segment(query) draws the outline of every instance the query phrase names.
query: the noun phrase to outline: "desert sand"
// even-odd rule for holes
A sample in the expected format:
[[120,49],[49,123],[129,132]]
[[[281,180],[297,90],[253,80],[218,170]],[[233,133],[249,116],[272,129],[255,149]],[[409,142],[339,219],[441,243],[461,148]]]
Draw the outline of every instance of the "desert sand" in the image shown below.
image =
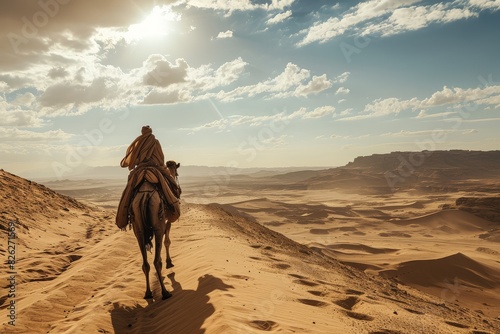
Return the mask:
[[[3,257],[1,304],[2,333],[384,333],[500,333],[500,228],[498,203],[500,180],[494,171],[473,173],[474,158],[466,159],[469,167],[446,156],[427,158],[428,164],[411,173],[390,190],[382,173],[391,155],[356,161],[344,168],[286,173],[227,174],[224,179],[182,178],[182,168],[178,171],[183,189],[182,216],[173,226],[171,252],[175,268],[163,270],[164,282],[173,296],[163,302],[154,272],[150,272],[154,300],[143,300],[145,284],[139,250],[132,231],[119,231],[114,224],[114,213],[125,180],[60,181],[45,183],[53,190],[4,171],[0,172],[1,229],[4,236],[10,224],[16,228],[15,298],[9,297],[8,240],[3,237],[0,251]],[[15,299],[15,326],[8,325],[9,303]],[[385,166],[374,169],[381,158]]]

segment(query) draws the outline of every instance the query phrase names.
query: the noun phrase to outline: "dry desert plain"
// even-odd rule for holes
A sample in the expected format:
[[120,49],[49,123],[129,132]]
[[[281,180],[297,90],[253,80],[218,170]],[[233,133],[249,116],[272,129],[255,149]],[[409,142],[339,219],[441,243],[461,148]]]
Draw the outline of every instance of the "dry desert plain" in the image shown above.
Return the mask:
[[[0,251],[3,257],[1,303],[2,333],[384,333],[500,333],[500,152],[441,151],[413,153],[397,152],[358,158],[341,168],[287,172],[272,170],[248,173],[220,168],[198,175],[181,166],[179,173],[183,194],[181,219],[173,225],[171,250],[175,268],[163,269],[164,283],[174,296],[162,302],[158,282],[151,271],[154,300],[143,300],[145,285],[140,253],[132,231],[119,231],[114,224],[115,209],[125,183],[124,179],[93,179],[54,181],[41,184],[23,179],[4,171],[0,172],[0,220],[3,236]],[[7,229],[13,226],[16,232],[14,274],[9,274]],[[13,312],[15,327],[8,323]],[[8,281],[14,275],[15,287]],[[16,297],[8,296],[13,288]]]

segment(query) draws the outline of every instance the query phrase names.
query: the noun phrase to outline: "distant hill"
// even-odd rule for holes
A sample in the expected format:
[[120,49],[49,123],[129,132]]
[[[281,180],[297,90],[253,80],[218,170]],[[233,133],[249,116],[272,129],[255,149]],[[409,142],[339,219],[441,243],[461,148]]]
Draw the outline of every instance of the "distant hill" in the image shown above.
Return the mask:
[[[250,175],[253,177],[265,177],[292,172],[301,171],[306,169],[317,170],[321,170],[326,167],[280,167],[268,168],[262,167],[242,168],[238,168],[219,166],[211,166],[183,165],[181,161],[181,168],[179,171],[180,177],[187,182],[191,178],[203,178],[215,176],[238,175]],[[90,179],[126,180],[129,172],[128,168],[122,168],[119,166],[99,166],[95,167],[89,166],[82,166],[61,178],[65,180],[92,180]],[[37,181],[54,181],[54,178],[44,178]]]
[[481,151],[452,150],[448,151],[394,152],[386,154],[376,154],[368,156],[357,157],[345,166],[325,170],[283,174],[273,178],[274,181],[278,180],[291,182],[295,181],[308,189],[335,189],[377,194],[412,189],[430,191],[434,190],[459,189],[466,188],[473,183],[476,190],[480,191],[485,182],[481,184],[474,183],[474,180],[492,180],[491,185],[500,182],[500,151]]
[[448,151],[432,151],[410,152],[392,152],[388,154],[376,154],[369,156],[356,157],[353,162],[348,163],[345,167],[353,169],[367,169],[374,172],[383,173],[390,171],[396,172],[397,171],[413,173],[420,175],[429,171],[433,171],[437,177],[440,172],[445,171],[449,177],[456,177],[460,178],[473,176],[480,178],[488,177],[492,175],[496,176],[500,175],[500,151],[479,151],[457,150],[452,150]]

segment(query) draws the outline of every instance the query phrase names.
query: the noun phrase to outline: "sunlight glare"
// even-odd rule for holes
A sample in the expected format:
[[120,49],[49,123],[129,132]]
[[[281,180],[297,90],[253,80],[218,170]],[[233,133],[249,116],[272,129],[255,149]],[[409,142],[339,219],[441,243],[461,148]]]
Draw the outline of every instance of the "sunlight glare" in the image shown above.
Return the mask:
[[139,40],[149,38],[156,38],[164,36],[168,34],[169,29],[172,22],[180,20],[178,14],[172,12],[170,7],[166,6],[155,6],[149,15],[141,22],[137,24],[130,25],[128,29],[127,35],[128,39],[133,40]]

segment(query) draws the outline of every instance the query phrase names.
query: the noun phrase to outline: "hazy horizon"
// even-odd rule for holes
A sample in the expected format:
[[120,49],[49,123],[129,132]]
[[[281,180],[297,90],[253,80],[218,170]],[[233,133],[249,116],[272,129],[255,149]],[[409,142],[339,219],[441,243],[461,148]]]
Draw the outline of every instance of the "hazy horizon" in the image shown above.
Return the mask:
[[358,156],[403,151],[463,149],[470,150],[495,150],[500,140],[498,132],[500,99],[500,44],[496,43],[500,26],[499,1],[477,0],[457,1],[377,0],[340,2],[292,0],[254,1],[195,1],[173,0],[117,1],[49,0],[0,3],[0,138],[1,168],[19,175],[63,179],[85,166],[118,166],[128,145],[139,135],[142,126],[148,124],[162,144],[165,157],[189,165],[252,168],[280,168],[285,166],[322,167],[343,166]]

